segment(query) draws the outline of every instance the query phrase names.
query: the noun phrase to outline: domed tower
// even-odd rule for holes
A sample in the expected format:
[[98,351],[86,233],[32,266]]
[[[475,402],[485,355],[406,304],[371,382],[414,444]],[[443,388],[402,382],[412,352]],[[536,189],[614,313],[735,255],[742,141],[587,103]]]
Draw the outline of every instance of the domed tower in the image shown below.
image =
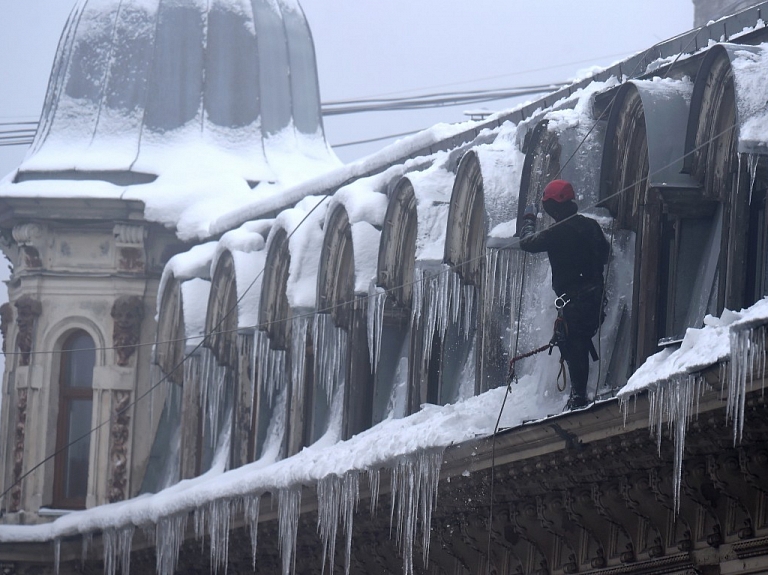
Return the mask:
[[294,181],[296,176],[284,173],[286,159],[334,164],[334,158],[324,140],[314,50],[310,29],[297,0],[131,0],[81,0],[70,15],[60,42],[37,135],[28,156],[16,177],[16,182],[63,178],[102,180],[123,184],[145,184],[175,165],[187,163],[206,152],[225,157],[235,173],[251,183]]
[[13,265],[8,302],[1,311],[6,356],[0,434],[0,486],[3,523],[36,522],[65,510],[89,507],[134,496],[141,485],[162,409],[151,409],[154,383],[149,372],[158,285],[163,267],[171,255],[209,237],[210,222],[248,201],[271,194],[340,165],[324,139],[314,50],[310,29],[297,0],[80,0],[70,16],[59,44],[38,131],[24,163],[0,185],[0,230],[3,250]]

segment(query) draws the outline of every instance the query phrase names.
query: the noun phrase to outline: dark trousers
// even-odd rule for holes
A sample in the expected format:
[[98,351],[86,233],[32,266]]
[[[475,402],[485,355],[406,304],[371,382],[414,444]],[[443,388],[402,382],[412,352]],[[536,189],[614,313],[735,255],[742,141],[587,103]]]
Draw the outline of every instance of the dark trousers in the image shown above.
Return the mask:
[[589,374],[590,352],[593,337],[596,333],[603,319],[602,284],[580,290],[573,296],[563,309],[563,316],[566,326],[566,337],[559,345],[561,355],[567,364],[571,380],[571,397],[582,399],[587,399],[587,385]]
[[589,363],[590,359],[589,355],[591,344],[591,337],[569,335],[567,339],[560,343],[559,347],[561,355],[567,364],[570,376],[571,390],[571,396],[582,399],[586,399],[587,395],[587,385],[589,374]]

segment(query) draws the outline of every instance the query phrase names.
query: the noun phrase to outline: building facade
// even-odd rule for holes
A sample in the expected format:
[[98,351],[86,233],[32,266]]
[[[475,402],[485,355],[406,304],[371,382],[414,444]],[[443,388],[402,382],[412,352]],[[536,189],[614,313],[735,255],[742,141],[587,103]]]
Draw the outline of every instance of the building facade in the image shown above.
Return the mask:
[[[405,140],[384,157],[340,168],[323,142],[311,39],[297,4],[214,2],[207,10],[192,2],[79,5],[62,40],[34,152],[0,193],[5,252],[14,268],[2,317],[7,359],[4,377],[0,559],[7,573],[143,572],[372,573],[761,573],[768,569],[768,460],[763,396],[766,316],[759,306],[768,289],[766,228],[768,55],[761,5],[658,45],[531,104],[447,135],[427,132]],[[523,211],[555,176],[574,182],[582,208],[599,221],[612,247],[606,274],[607,315],[595,342],[601,359],[590,372],[590,409],[562,414],[565,397],[554,390],[557,361],[545,355],[523,360],[507,390],[509,360],[549,340],[552,318],[547,258],[486,247],[488,236],[509,240]],[[115,45],[122,57],[99,61],[99,25],[118,31],[145,30],[151,50],[129,34]],[[699,333],[700,355],[676,371],[672,367]],[[201,40],[182,62],[169,46],[181,38]],[[246,92],[226,57],[231,50],[244,60]],[[632,393],[626,388],[656,361],[663,365]],[[263,88],[268,77],[283,88],[280,97]],[[746,324],[726,319],[744,307]],[[69,113],[76,103],[88,112],[80,119]],[[707,337],[731,343],[720,353]]]

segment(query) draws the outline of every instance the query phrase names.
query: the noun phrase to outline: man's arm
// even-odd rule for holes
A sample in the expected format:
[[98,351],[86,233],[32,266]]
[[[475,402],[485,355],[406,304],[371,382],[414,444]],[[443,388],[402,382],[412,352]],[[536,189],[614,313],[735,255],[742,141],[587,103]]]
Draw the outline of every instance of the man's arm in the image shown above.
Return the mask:
[[523,217],[524,222],[520,232],[520,248],[528,252],[535,253],[547,251],[549,246],[549,230],[544,230],[541,232],[536,233],[536,224],[537,214],[535,206],[528,206]]

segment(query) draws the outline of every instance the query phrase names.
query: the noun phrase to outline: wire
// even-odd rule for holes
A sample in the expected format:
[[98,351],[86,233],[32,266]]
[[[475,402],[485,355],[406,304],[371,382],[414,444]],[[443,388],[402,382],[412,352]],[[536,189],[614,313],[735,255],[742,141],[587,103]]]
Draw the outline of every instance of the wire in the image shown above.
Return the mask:
[[399,94],[404,94],[421,90],[447,87],[452,86],[462,85],[519,75],[534,72],[538,72],[561,68],[579,64],[592,63],[599,59],[625,56],[628,54],[635,54],[641,50],[633,50],[599,56],[593,58],[536,68],[532,68],[504,74],[489,76],[468,80],[433,85],[417,88],[380,93],[366,96],[361,96],[360,99],[394,95]]
[[331,145],[332,148],[337,148],[380,141],[395,138],[402,137],[415,134],[420,132],[425,129],[418,129],[411,131],[405,132],[367,139]]
[[[583,209],[591,209],[634,188],[638,184],[645,182],[652,176],[663,171],[724,135],[735,127],[737,123],[733,123],[722,131],[672,161],[632,183],[588,206]],[[156,383],[151,386],[121,410],[115,416],[123,413],[142,399],[147,396],[163,383],[180,367],[196,353],[212,335],[234,330],[212,331],[201,336],[201,341],[189,352],[166,374]],[[17,485],[32,473],[57,455],[112,421],[113,415],[109,417],[87,432],[78,437],[46,457],[15,480],[0,494],[1,499]],[[288,321],[292,321],[298,317],[308,317],[321,313],[325,313],[335,308],[347,305],[353,302],[342,302],[323,309],[266,323],[255,324],[251,327],[264,327]],[[218,328],[238,307],[240,303],[259,278],[263,275],[266,268],[262,268],[242,294],[217,324],[214,329]],[[503,399],[493,436],[492,459],[491,467],[493,480],[495,465],[495,438],[498,432],[498,427],[509,392],[509,385]],[[434,274],[430,277],[454,270],[459,267],[486,257],[485,253],[481,255],[451,266]],[[324,196],[303,218],[287,237],[288,240],[309,217],[329,196]],[[387,292],[420,282],[426,281],[427,277],[385,290]],[[575,214],[551,225],[552,228],[562,224],[576,215]],[[491,527],[489,523],[489,540],[491,536]],[[491,500],[491,512],[494,504]],[[54,353],[53,351],[37,353]],[[519,331],[519,317],[518,319],[518,333]],[[129,346],[119,346],[124,348]]]

